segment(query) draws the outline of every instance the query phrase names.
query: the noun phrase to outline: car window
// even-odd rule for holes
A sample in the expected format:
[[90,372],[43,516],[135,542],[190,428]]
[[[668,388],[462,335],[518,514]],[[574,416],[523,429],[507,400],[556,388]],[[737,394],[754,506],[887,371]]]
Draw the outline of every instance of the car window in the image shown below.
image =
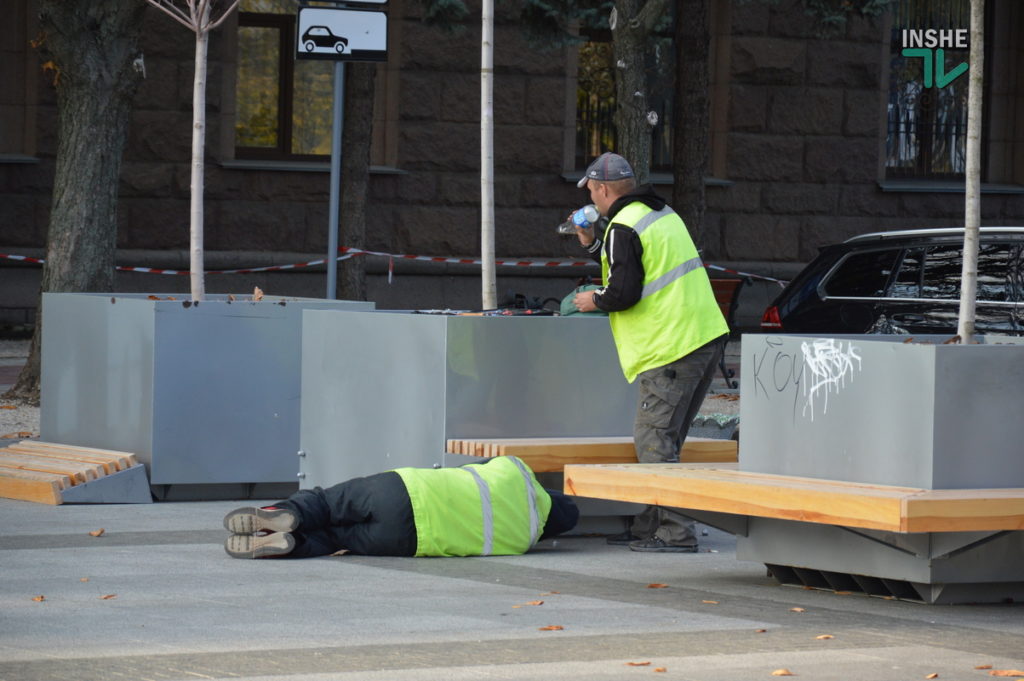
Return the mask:
[[827,294],[831,296],[854,297],[879,297],[883,296],[898,255],[899,249],[889,249],[854,253],[845,258],[827,280],[824,287]]
[[943,245],[928,248],[926,258],[922,286],[921,297],[939,299],[959,299],[960,285],[962,271],[962,248],[955,245]]
[[890,293],[890,297],[903,298],[920,298],[921,282],[922,266],[924,259],[924,248],[914,248],[905,250]]
[[1013,281],[1011,274],[1015,269],[1019,277],[1020,246],[1012,244],[982,244],[979,249],[978,278],[978,290],[977,299],[982,300],[1002,302],[1015,300],[1015,296],[1012,291]]
[[[1013,244],[990,244],[980,244],[978,260],[977,300],[1000,302],[1015,300],[1017,289],[1016,283],[1020,276],[1020,248]],[[960,286],[962,275],[962,247],[948,245],[932,247],[928,249],[922,289],[922,298],[958,299],[960,295]]]

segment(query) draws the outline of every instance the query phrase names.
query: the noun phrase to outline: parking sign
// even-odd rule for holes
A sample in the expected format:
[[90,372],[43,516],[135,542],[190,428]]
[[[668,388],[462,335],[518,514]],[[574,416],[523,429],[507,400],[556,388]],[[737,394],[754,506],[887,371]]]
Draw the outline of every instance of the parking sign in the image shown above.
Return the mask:
[[304,7],[299,7],[297,21],[296,57],[300,59],[320,59],[358,61],[387,61],[387,15],[382,11]]

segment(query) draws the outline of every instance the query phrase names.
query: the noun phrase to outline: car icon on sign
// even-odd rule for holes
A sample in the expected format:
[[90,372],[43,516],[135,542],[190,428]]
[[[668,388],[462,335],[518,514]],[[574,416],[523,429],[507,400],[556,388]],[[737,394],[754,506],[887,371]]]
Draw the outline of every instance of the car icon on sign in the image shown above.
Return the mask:
[[339,53],[343,53],[349,44],[346,38],[334,35],[328,27],[324,26],[311,26],[303,35],[301,41],[306,52],[313,52],[315,48],[319,47],[324,48],[332,48]]

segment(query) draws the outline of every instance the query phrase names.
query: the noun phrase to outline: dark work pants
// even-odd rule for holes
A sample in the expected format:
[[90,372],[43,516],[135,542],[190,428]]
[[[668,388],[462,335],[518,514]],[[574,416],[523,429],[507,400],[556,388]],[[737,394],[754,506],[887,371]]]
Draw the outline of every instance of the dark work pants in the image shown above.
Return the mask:
[[299,517],[298,528],[292,533],[297,545],[287,557],[302,558],[329,555],[343,549],[363,555],[411,556],[416,554],[417,543],[413,512],[405,484],[397,473],[390,471],[344,482],[325,489],[319,488],[299,491],[275,506],[294,510]]
[[[726,340],[724,336],[712,341],[670,364],[638,374],[638,406],[634,427],[634,436],[637,458],[640,463],[678,463],[681,445],[705,397],[724,349]],[[698,542],[693,521],[677,511],[655,506],[648,506],[634,518],[630,532],[641,538],[656,536],[668,544],[679,546],[694,546]]]

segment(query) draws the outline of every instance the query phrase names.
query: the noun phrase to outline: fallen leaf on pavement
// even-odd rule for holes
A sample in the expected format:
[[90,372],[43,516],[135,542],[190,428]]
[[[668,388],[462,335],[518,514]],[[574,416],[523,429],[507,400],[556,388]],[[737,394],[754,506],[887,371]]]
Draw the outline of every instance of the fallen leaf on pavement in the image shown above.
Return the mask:
[[32,600],[36,602],[40,602],[45,601],[45,596],[43,595],[38,595],[32,598]]
[[544,604],[544,600],[536,600],[534,601],[527,602],[523,605],[532,606],[539,606]]
[[1014,669],[998,670],[994,669],[988,672],[990,676],[1001,677],[1024,677],[1024,671]]
[[645,661],[641,662],[628,662],[624,664],[627,666],[632,666],[636,667],[643,666],[648,666],[652,663],[649,661]]
[[0,405],[0,409],[13,410],[17,409],[18,408],[14,405]]
[[667,672],[667,668],[663,667],[658,667],[653,670],[654,672],[659,673]]
[[974,667],[974,669],[979,670],[985,670],[992,669],[992,665],[990,664],[984,664],[982,665],[978,665]]
[[19,431],[0,435],[0,439],[15,439],[30,438],[34,435],[30,432],[26,431]]
[[939,677],[939,673],[932,673],[927,675],[923,678],[928,679],[935,679]]
[[805,609],[801,607],[793,607],[795,608],[790,608],[790,611],[800,613],[805,612]]
[[84,578],[80,578],[80,582],[88,582],[90,578],[86,577],[82,577]]
[[659,583],[650,583],[652,584],[648,584],[646,588],[653,589],[669,588],[667,584]]
[[793,676],[794,674],[787,669],[783,668],[775,670],[770,674],[773,676]]
[[91,531],[90,530],[89,535],[94,537],[98,537],[102,536],[105,532],[105,528],[101,528],[95,531]]
[[702,600],[702,603],[707,604],[719,604],[719,601],[713,600]]
[[818,640],[825,640],[832,639],[835,637],[832,635],[828,634],[825,634],[816,636],[817,641]]
[[118,595],[114,594],[108,594],[106,595],[100,596],[101,601],[102,600],[107,600],[116,599]]
[[554,595],[561,593],[558,591],[552,591],[541,594],[539,595],[543,596]]
[[755,633],[765,633],[768,631],[765,629],[757,629],[756,628]]
[[550,625],[543,627],[539,628],[540,631],[559,631],[564,629],[564,627],[560,625]]

